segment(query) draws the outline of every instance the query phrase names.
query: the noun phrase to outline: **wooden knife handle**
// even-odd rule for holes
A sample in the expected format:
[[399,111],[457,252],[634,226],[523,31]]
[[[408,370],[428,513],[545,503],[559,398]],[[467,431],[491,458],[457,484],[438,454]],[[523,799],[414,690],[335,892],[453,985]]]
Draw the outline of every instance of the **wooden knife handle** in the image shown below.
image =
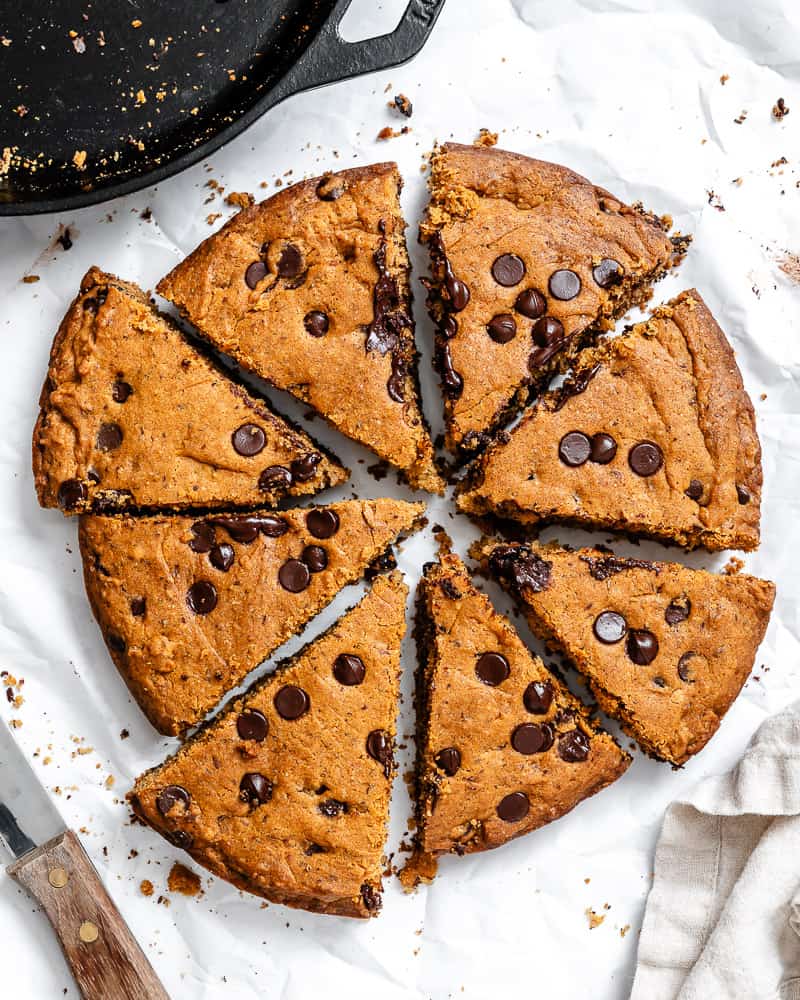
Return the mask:
[[75,834],[68,831],[30,852],[8,868],[8,873],[41,904],[55,931],[83,998],[87,1000],[169,1000],[169,997],[104,887],[98,874]]

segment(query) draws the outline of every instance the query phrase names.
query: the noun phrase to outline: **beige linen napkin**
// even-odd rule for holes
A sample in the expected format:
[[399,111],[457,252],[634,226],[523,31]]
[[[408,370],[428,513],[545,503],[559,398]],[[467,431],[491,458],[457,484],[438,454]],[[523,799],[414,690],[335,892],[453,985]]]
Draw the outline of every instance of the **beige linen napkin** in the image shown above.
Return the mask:
[[704,780],[685,801],[674,803],[668,808],[656,850],[654,881],[647,903],[631,1000],[800,1000],[800,701],[762,724],[738,766],[729,774]]

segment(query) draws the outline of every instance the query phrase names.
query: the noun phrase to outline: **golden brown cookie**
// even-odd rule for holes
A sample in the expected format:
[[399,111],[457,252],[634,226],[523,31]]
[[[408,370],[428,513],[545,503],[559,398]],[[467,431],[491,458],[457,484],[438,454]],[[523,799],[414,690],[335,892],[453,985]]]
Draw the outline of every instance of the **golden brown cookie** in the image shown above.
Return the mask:
[[93,268],[84,277],[79,294],[64,317],[54,341],[33,438],[33,472],[40,505],[61,508],[67,515],[90,510],[108,512],[134,508],[167,508],[269,506],[286,496],[309,495],[348,479],[348,472],[307,435],[275,414],[262,399],[256,399],[193,347],[170,321],[153,309],[139,287]]
[[405,473],[411,487],[442,493],[443,485],[434,465],[433,448],[420,406],[405,229],[399,201],[401,178],[394,163],[384,163],[330,174],[291,186],[258,205],[244,209],[220,231],[209,238],[159,283],[158,291],[173,302],[209,342],[235,358],[245,368],[308,403],[345,435],[363,444]]
[[717,575],[671,563],[620,558],[606,550],[566,550],[554,545],[485,543],[480,551],[484,563],[517,600],[534,632],[563,651],[586,677],[601,709],[619,720],[624,730],[650,755],[678,766],[702,749],[714,733],[747,678],[768,624],[776,590],[773,584],[747,575]]
[[650,284],[681,258],[689,241],[682,237],[668,238],[670,221],[630,206],[565,167],[498,149],[448,143],[437,149],[432,159],[431,200],[419,234],[430,250],[433,280],[427,304],[438,327],[435,352],[445,402],[446,444],[452,451],[471,452],[487,443],[488,436],[528,399],[530,388],[541,388],[555,372],[566,369],[575,354],[633,305],[641,304],[651,296]]
[[570,521],[582,526],[640,533],[689,547],[754,550],[760,541],[761,453],[753,411],[730,345],[696,290],[689,290],[656,311],[651,319],[617,338],[582,354],[572,378],[560,389],[544,396],[510,433],[504,433],[477,461],[458,497],[458,509],[471,514],[496,514],[535,526],[551,521]]
[[382,499],[336,503],[329,506],[242,515],[124,517],[81,517],[79,536],[87,593],[111,656],[140,706],[158,731],[174,735],[201,721],[222,697],[283,642],[296,633],[346,585],[358,579],[398,536],[417,529],[425,505]]
[[323,913],[362,918],[376,916],[380,908],[382,861],[394,764],[393,753],[398,697],[400,646],[405,630],[406,589],[399,574],[378,577],[364,599],[321,636],[227,708],[164,763],[141,775],[129,797],[136,815],[215,874],[245,890],[278,903]]
[[423,854],[466,853],[491,849],[558,818],[617,779],[627,768],[631,759],[609,735],[592,722],[587,708],[527,649],[507,619],[496,612],[488,598],[474,587],[465,567],[455,554],[443,554],[439,563],[428,563],[418,589],[416,631],[420,664],[418,679],[417,846]]

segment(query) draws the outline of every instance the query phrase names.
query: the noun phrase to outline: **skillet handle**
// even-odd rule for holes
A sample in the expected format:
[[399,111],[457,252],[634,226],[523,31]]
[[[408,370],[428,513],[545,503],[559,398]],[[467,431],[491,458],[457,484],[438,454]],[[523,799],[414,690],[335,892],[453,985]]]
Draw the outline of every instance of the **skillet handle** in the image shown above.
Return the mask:
[[352,77],[396,66],[408,61],[419,52],[427,40],[444,5],[445,0],[410,0],[400,22],[392,33],[355,42],[347,42],[339,33],[339,26],[352,0],[339,0],[333,12],[300,58],[273,90],[272,95],[274,104],[296,93]]

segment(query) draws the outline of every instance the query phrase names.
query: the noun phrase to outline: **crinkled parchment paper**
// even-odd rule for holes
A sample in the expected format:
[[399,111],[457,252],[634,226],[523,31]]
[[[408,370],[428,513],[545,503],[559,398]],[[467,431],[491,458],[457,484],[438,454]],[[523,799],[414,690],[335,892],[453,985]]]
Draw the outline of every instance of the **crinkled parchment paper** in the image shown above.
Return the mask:
[[[20,708],[0,700],[2,724],[19,719],[15,735],[68,822],[73,825],[172,996],[207,1000],[495,997],[533,991],[553,998],[623,998],[628,992],[656,837],[665,805],[707,775],[728,769],[763,718],[797,697],[800,687],[798,531],[800,520],[800,321],[800,191],[800,10],[794,0],[479,0],[449,0],[427,48],[408,67],[292,98],[207,162],[163,184],[118,202],[68,215],[0,222],[0,428],[0,667],[25,680]],[[30,438],[52,335],[86,268],[95,263],[149,287],[211,231],[205,216],[220,211],[217,227],[234,211],[206,182],[265,197],[277,184],[326,170],[396,157],[407,179],[404,195],[417,277],[426,270],[414,229],[426,196],[422,159],[437,138],[471,141],[482,126],[500,132],[500,146],[567,164],[627,200],[639,199],[695,237],[683,269],[657,287],[658,300],[696,284],[733,343],[757,412],[764,457],[763,543],[745,567],[778,582],[778,603],[752,677],[710,747],[678,774],[637,754],[632,768],[617,784],[553,825],[488,855],[443,861],[435,886],[406,897],[389,877],[382,917],[366,924],[269,906],[203,874],[203,896],[191,899],[166,892],[167,872],[181,853],[149,831],[130,825],[123,797],[135,775],[175,746],[151,730],[116,674],[84,597],[74,521],[37,507],[30,478]],[[77,995],[45,919],[9,879],[0,873],[0,993],[18,1000]],[[356,471],[341,496],[409,495],[391,476],[378,483],[365,470],[374,459],[316,421],[311,428]],[[432,328],[418,307],[425,405],[437,431],[440,396],[429,366]],[[412,586],[435,547],[429,530],[403,547],[400,564]],[[445,524],[463,555],[475,531],[453,515],[448,501],[432,500],[429,521]],[[389,849],[397,865],[410,810],[406,786],[398,776]],[[385,105],[399,91],[415,104],[410,135],[377,142],[380,128],[407,124]],[[401,732],[411,747],[413,646],[407,640]],[[351,588],[303,634],[312,638],[359,595]],[[350,19],[349,34],[369,34],[381,11]],[[727,556],[672,554],[695,566],[722,567]],[[53,240],[68,225],[75,245],[67,253]],[[550,529],[546,537],[586,541],[587,534]],[[779,96],[791,111],[780,123],[770,114]],[[304,409],[273,393],[279,407],[299,417]],[[658,545],[619,549],[663,557]],[[149,899],[138,888],[144,878],[156,886]],[[590,930],[587,908],[606,918]],[[499,609],[509,609],[502,594],[490,587]]]

